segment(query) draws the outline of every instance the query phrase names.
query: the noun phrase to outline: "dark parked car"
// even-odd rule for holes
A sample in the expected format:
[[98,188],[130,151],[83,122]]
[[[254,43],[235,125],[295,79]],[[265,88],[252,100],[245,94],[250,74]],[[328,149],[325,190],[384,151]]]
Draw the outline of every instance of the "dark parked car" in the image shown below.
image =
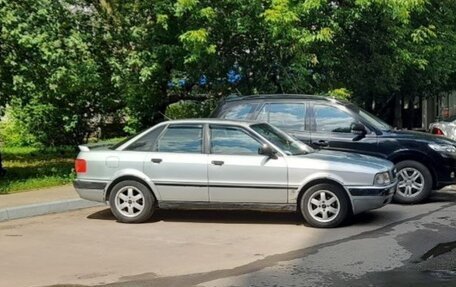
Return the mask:
[[456,142],[445,138],[423,133],[409,131],[395,130],[383,121],[354,105],[348,102],[335,100],[331,98],[305,95],[286,95],[267,95],[240,97],[230,97],[222,101],[211,116],[221,118],[266,121],[286,131],[293,136],[315,148],[352,152],[376,156],[390,160],[396,165],[399,181],[394,200],[401,203],[418,203],[429,197],[432,190],[456,183],[455,175],[456,167]]

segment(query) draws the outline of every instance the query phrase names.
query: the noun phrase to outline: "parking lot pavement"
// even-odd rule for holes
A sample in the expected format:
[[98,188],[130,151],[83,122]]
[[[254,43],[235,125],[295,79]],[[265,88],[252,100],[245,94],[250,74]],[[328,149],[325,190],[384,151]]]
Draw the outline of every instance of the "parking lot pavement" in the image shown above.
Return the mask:
[[120,286],[362,286],[403,286],[419,286],[424,283],[439,286],[455,286],[456,268],[453,249],[456,238],[456,191],[437,192],[429,203],[412,206],[393,205],[355,217],[347,226],[335,229],[318,229],[307,227],[298,215],[254,212],[175,211],[160,211],[151,222],[143,224],[118,224],[105,206],[0,223],[0,286],[40,286],[74,284]]

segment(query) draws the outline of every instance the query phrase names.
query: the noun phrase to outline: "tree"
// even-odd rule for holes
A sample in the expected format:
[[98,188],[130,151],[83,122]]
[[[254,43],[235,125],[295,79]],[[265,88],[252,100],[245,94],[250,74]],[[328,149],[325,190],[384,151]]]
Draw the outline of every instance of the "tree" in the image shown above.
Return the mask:
[[308,1],[303,4],[285,0],[265,1],[243,1],[239,0],[215,1],[180,0],[176,1],[106,1],[104,5],[99,5],[99,15],[105,15],[110,25],[109,35],[113,37],[116,46],[113,59],[115,84],[120,88],[124,96],[130,121],[134,130],[159,120],[168,105],[180,100],[197,98],[202,94],[209,98],[232,93],[250,94],[255,93],[300,92],[317,90],[313,87],[311,67],[317,64],[314,54],[307,50],[313,43],[330,42],[333,33],[325,18],[317,26],[313,24],[313,11],[322,6],[325,1]]
[[19,110],[18,117],[41,142],[48,144],[79,143],[104,124],[104,120],[124,122],[126,131],[131,133],[160,121],[169,105],[182,100],[213,100],[230,94],[283,93],[305,93],[328,94],[348,97],[371,110],[391,109],[394,98],[407,100],[419,95],[428,95],[453,88],[455,64],[455,4],[450,0],[305,0],[232,0],[220,1],[198,0],[159,0],[155,1],[121,0],[28,0],[14,1],[0,0],[0,106],[10,103]]
[[0,33],[1,69],[0,80],[1,86],[0,93],[3,105],[11,99],[13,107],[21,111],[15,114],[24,122],[40,142],[53,145],[60,144],[76,144],[84,141],[97,126],[92,122],[100,115],[108,116],[116,111],[121,99],[114,96],[118,94],[113,86],[109,84],[111,76],[107,46],[104,35],[102,18],[94,17],[92,6],[81,6],[78,1],[27,0],[19,1],[0,0],[0,18],[2,28]]

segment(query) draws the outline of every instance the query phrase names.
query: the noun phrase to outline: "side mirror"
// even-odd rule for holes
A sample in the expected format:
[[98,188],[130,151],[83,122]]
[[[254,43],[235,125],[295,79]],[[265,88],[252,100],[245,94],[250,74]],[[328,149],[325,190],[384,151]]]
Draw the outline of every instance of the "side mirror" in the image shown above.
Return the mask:
[[364,125],[359,123],[352,123],[351,128],[351,133],[352,133],[359,136],[363,136],[367,134],[367,131]]
[[268,156],[270,158],[277,159],[277,157],[276,153],[270,145],[264,144],[263,146],[258,149],[258,154]]
[[367,133],[366,127],[362,124],[358,123],[352,123],[351,128],[351,133],[355,135],[356,135],[353,139],[353,141],[358,141],[365,137],[365,136]]

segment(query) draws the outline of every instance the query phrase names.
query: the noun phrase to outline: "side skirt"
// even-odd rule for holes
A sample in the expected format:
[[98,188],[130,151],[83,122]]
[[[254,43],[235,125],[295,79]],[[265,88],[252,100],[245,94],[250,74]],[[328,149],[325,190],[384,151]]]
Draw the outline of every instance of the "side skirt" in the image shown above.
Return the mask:
[[231,203],[215,202],[207,202],[169,201],[158,201],[158,207],[162,209],[169,209],[204,210],[244,210],[265,211],[288,212],[293,212],[297,210],[297,205],[293,204],[253,203],[237,203],[229,202]]

